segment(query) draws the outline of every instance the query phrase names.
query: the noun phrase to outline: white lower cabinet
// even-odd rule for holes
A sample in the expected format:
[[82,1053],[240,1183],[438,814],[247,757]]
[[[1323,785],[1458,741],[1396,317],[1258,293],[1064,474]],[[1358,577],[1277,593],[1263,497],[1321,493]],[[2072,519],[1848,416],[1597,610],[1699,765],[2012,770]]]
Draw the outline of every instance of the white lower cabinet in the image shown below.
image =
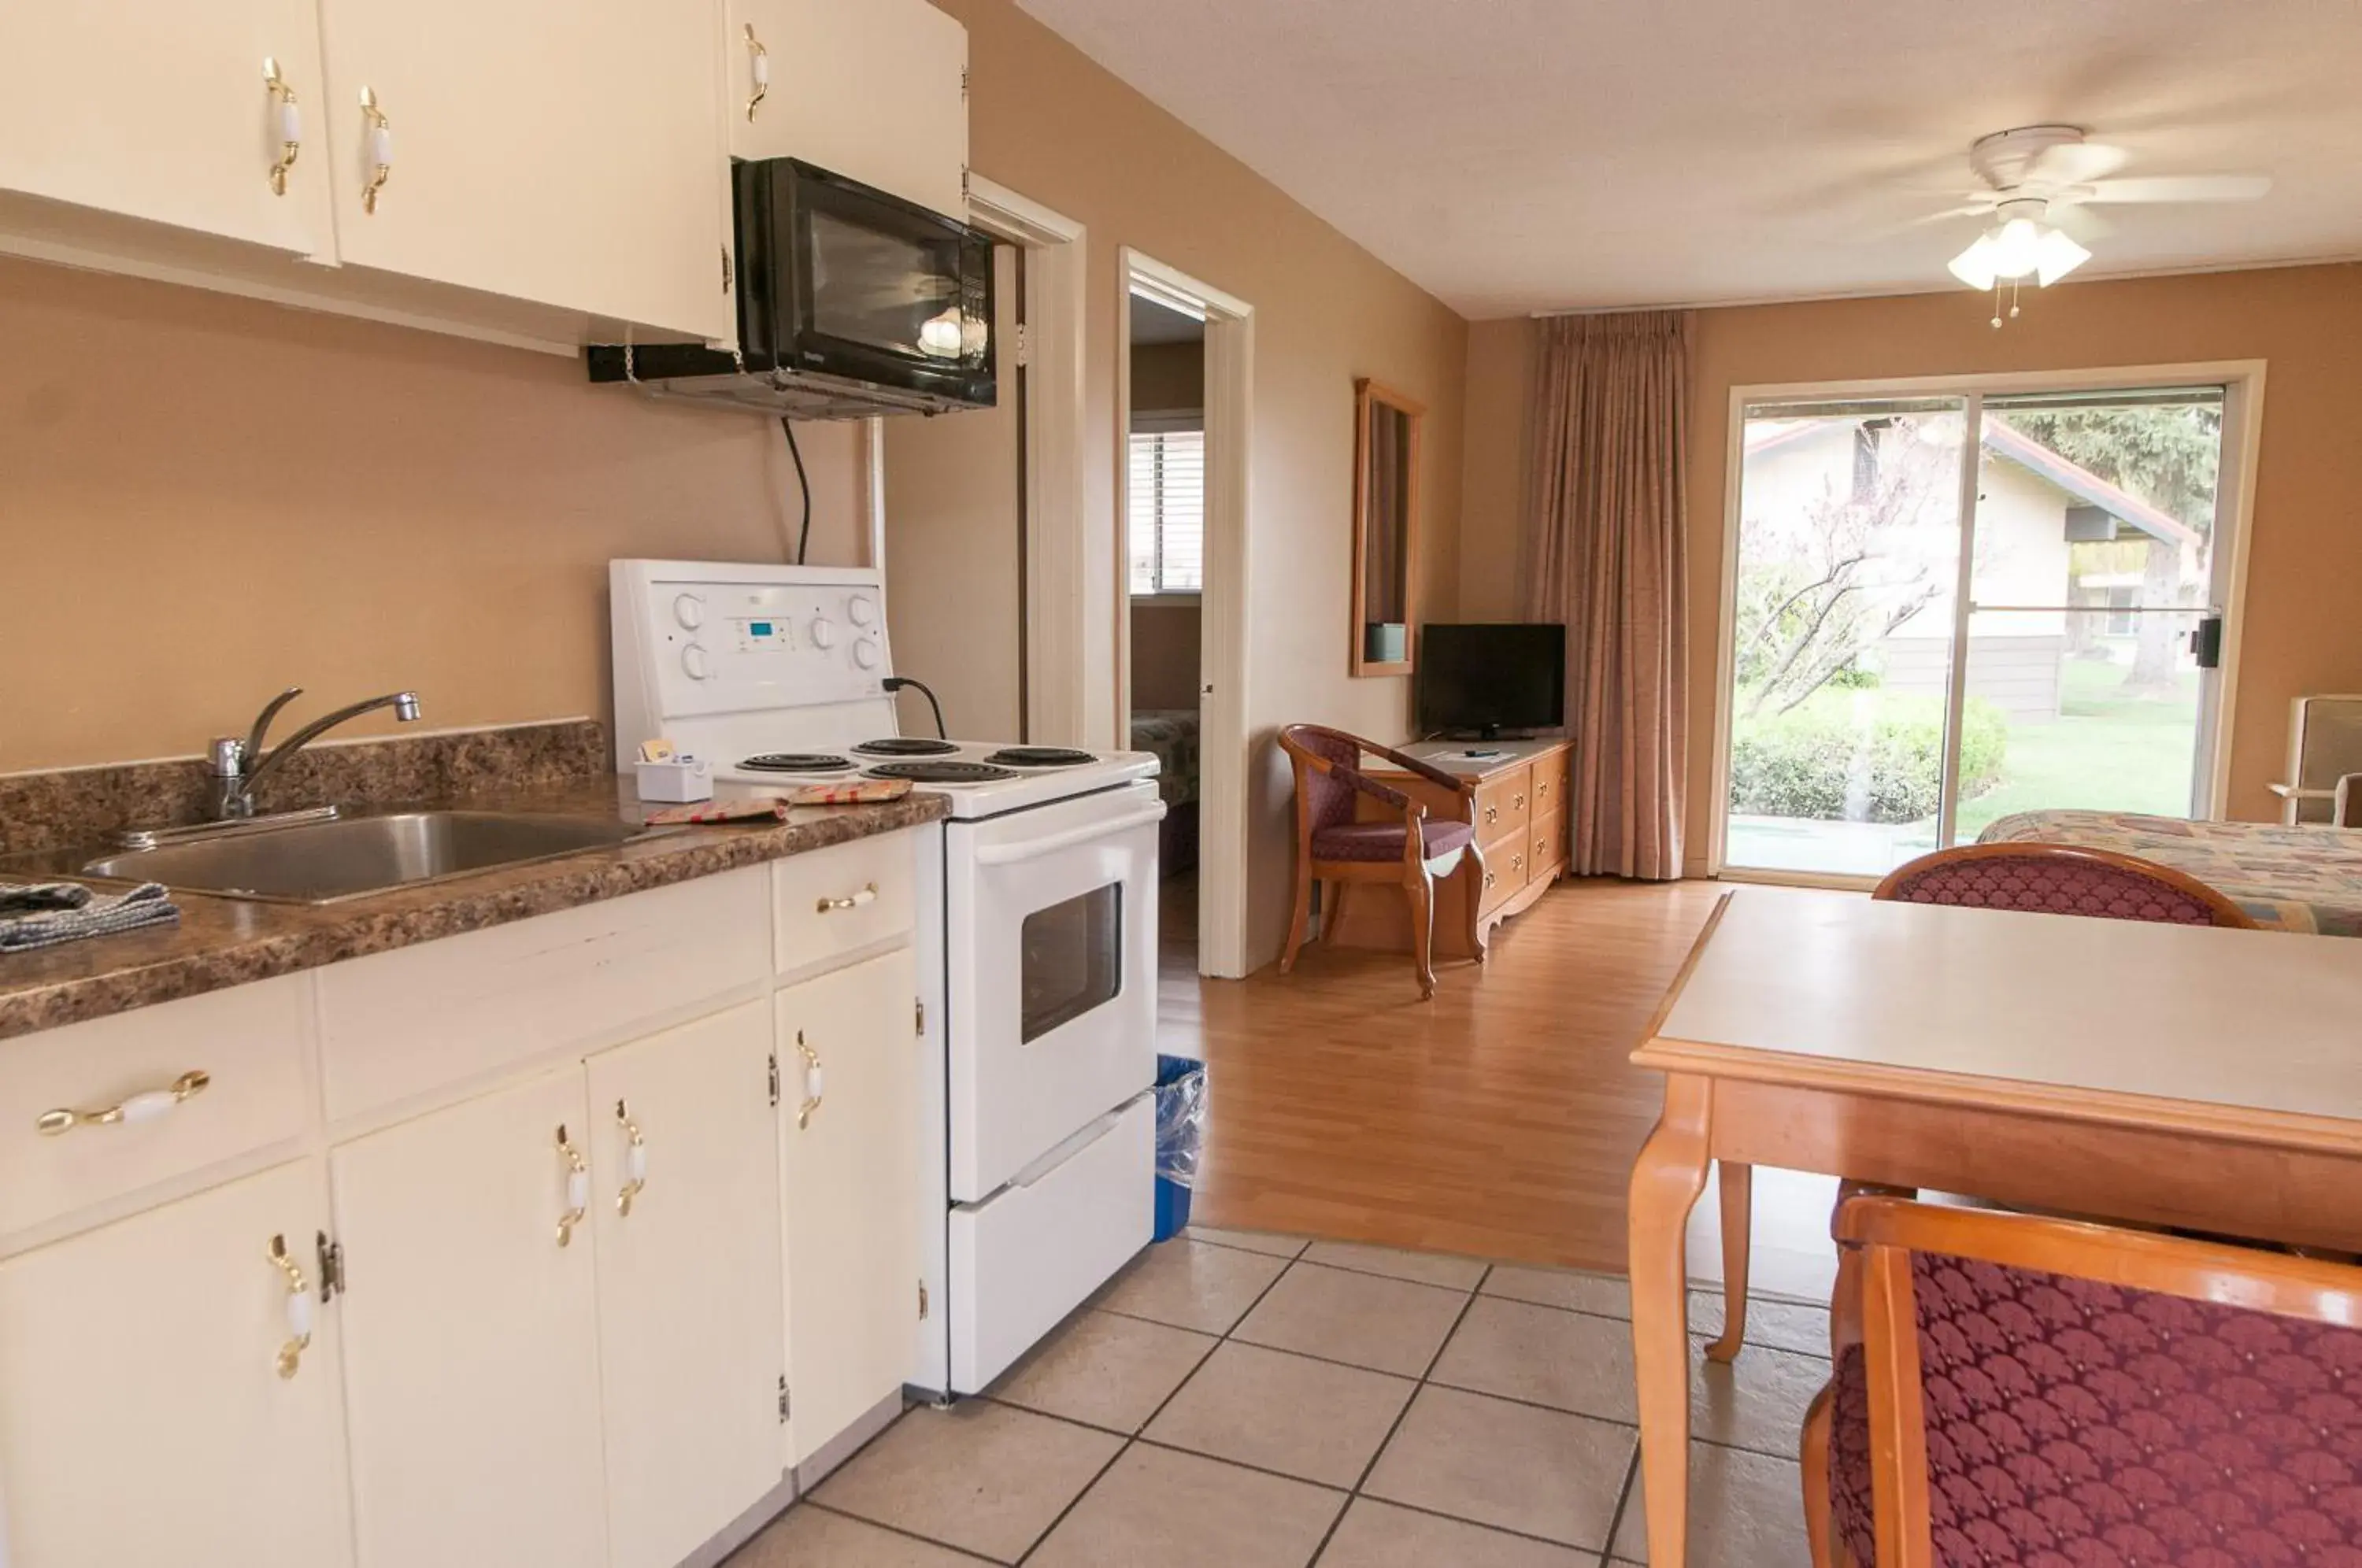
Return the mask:
[[[360,1568],[509,1563],[603,1564],[607,1555],[599,1337],[590,1224],[580,1215],[560,1245],[560,1220],[598,1199],[586,1171],[591,1132],[583,1070],[578,1064],[337,1147],[330,1156],[337,1234],[348,1253],[351,1291],[337,1304],[344,1315],[355,1528]],[[585,1162],[584,1181],[569,1182],[575,1156]]]
[[779,1177],[768,1005],[756,1001],[592,1057],[588,1064],[594,1183],[593,1204],[611,1568],[670,1568],[721,1531],[782,1480],[780,1393],[785,1381]]
[[[0,1510],[6,1522],[0,1560],[15,1568],[116,1568],[135,1563],[196,1568],[326,1568],[350,1562],[337,1306],[319,1311],[316,1240],[329,1221],[323,1174],[315,1159],[280,1166],[0,1263]],[[311,1340],[281,1375],[281,1356],[290,1339],[290,1280],[270,1252],[280,1236],[313,1299]],[[98,1128],[90,1136],[119,1136],[126,1129]]]
[[789,1459],[799,1465],[901,1387],[911,1375],[920,1292],[916,1095],[918,1062],[913,960],[906,947],[777,992],[778,1050],[784,1075],[782,1103],[789,1306],[789,1378],[794,1395]]

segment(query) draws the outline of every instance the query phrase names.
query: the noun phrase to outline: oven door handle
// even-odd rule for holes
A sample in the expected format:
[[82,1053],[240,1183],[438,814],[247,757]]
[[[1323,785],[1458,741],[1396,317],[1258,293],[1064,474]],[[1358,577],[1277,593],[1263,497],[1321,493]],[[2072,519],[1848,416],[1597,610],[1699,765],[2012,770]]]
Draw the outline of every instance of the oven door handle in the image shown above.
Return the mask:
[[1160,822],[1167,812],[1161,800],[1150,807],[1120,817],[1089,823],[1041,838],[1003,845],[980,845],[973,856],[979,865],[999,866],[1026,861],[1137,827]]

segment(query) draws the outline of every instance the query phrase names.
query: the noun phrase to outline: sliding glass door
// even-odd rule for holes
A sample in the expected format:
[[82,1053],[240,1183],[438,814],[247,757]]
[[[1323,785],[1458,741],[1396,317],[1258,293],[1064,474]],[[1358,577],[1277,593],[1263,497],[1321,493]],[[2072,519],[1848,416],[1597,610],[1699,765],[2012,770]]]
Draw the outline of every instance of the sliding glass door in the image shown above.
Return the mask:
[[2200,759],[2213,703],[2213,651],[2219,644],[2216,503],[2225,392],[2213,388],[1760,403],[1745,409],[1730,620],[1723,864],[1736,870],[1871,878],[1941,845],[1971,842],[2001,818],[2019,812],[2074,808],[2187,815],[2202,807]]

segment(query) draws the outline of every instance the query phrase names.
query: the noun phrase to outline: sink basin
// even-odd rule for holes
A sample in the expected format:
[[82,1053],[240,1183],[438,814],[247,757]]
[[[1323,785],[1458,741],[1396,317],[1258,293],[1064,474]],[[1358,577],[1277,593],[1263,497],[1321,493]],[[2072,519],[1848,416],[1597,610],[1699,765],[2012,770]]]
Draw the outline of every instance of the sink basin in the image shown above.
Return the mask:
[[80,867],[84,876],[160,883],[179,889],[290,902],[322,903],[623,844],[648,831],[624,822],[495,812],[422,811],[307,823],[129,851],[92,861]]

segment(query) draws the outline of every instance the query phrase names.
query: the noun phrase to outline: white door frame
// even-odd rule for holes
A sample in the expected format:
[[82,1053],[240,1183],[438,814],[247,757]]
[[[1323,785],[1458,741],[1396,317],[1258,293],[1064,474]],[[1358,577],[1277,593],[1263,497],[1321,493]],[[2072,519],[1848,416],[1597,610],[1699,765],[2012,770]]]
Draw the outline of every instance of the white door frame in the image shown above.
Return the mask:
[[973,173],[969,181],[970,222],[1026,251],[1022,355],[1027,372],[1025,478],[1025,737],[1034,744],[1090,745],[1087,632],[1087,530],[1085,521],[1083,419],[1087,230],[1084,225]]
[[[1984,397],[2014,393],[2136,390],[2143,387],[2223,385],[2226,391],[2216,491],[2217,517],[2231,528],[2231,549],[2214,557],[2209,599],[2222,606],[2224,621],[2215,700],[2201,716],[2194,774],[2199,783],[2196,815],[2219,820],[2225,809],[2263,409],[2267,360],[2246,359],[2124,367],[1733,386],[1729,390],[1726,436],[1725,510],[1714,695],[1715,726],[1706,876],[1726,876],[1735,613],[1744,455],[1745,407],[1751,403],[1800,402],[1882,396],[1957,395],[1980,405]],[[1742,869],[1727,873],[1732,878],[1847,888],[1870,888],[1877,878]],[[1947,766],[1952,761],[1961,683],[1955,682],[1953,718],[1947,730]],[[1973,498],[1972,481],[1964,481],[1964,493]]]
[[1129,736],[1130,646],[1128,555],[1131,301],[1135,292],[1205,322],[1205,573],[1201,597],[1199,968],[1208,977],[1243,977],[1247,972],[1247,801],[1252,750],[1248,723],[1250,487],[1253,343],[1253,306],[1131,247],[1121,248],[1117,339],[1115,502],[1110,569],[1101,580],[1111,600],[1116,678],[1110,715],[1117,736]]

